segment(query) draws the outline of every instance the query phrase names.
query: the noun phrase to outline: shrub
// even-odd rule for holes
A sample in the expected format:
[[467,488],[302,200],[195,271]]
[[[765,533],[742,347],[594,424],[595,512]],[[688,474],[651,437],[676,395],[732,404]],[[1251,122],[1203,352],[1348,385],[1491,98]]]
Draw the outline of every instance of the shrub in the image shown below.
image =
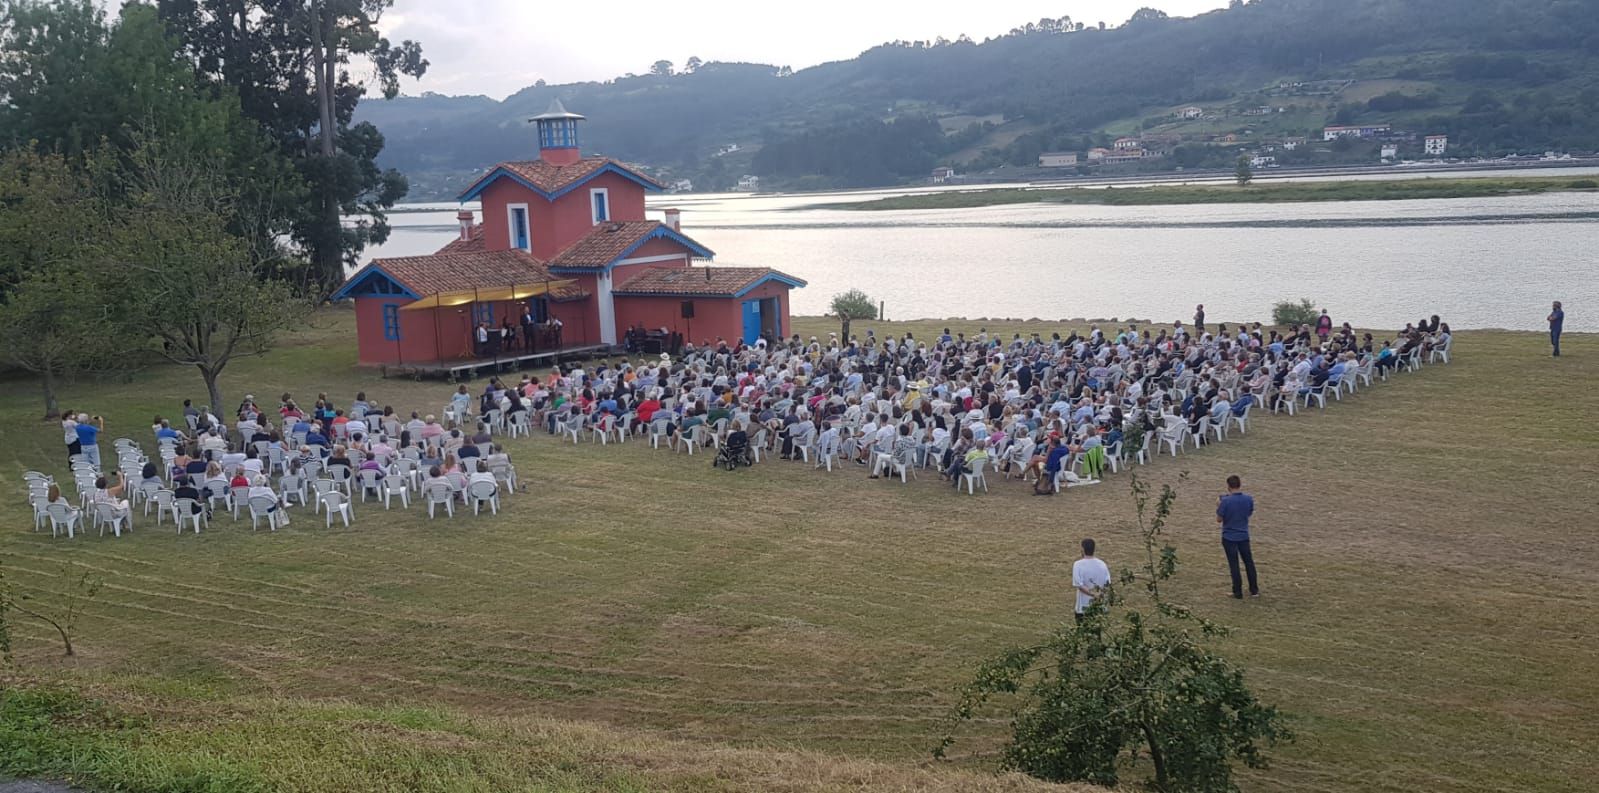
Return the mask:
[[877,305],[875,301],[857,288],[833,296],[829,312],[841,320],[842,328],[842,343],[848,343],[851,320],[858,319],[875,319],[877,315]]
[[1319,311],[1311,300],[1303,298],[1296,303],[1292,301],[1285,300],[1277,302],[1272,309],[1272,317],[1274,325],[1283,326],[1309,324],[1313,323],[1319,318]]
[[1573,189],[1599,189],[1599,181],[1587,179],[1573,181],[1569,186]]

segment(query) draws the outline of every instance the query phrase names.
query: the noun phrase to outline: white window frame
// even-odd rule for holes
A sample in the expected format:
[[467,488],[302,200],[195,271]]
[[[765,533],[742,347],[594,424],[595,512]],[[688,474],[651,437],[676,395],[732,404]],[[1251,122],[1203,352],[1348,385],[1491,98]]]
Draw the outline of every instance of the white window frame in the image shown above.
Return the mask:
[[[530,207],[527,203],[514,203],[506,205],[507,219],[508,247],[512,249],[518,249],[530,252],[533,239]],[[515,218],[515,212],[518,208],[522,210],[526,219],[527,245],[525,248],[517,246],[515,234],[516,229]]]
[[[601,222],[608,222],[614,214],[611,211],[608,188],[593,188],[589,190],[590,195],[591,225],[597,225]],[[606,213],[605,219],[600,218],[596,209],[596,202],[595,200],[597,196],[603,196]]]

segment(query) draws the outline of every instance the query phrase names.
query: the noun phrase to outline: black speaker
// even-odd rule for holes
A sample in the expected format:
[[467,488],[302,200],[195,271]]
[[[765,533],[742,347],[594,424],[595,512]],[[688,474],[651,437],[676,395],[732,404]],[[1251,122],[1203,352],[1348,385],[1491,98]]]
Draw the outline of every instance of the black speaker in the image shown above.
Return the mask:
[[680,308],[680,313],[681,317],[687,319],[695,317],[694,301],[690,300],[681,301]]

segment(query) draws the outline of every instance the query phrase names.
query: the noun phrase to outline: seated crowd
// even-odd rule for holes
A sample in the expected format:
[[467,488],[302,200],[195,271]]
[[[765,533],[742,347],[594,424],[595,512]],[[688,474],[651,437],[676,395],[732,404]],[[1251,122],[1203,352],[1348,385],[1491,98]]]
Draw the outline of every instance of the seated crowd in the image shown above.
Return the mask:
[[934,465],[953,487],[987,465],[1034,482],[1034,492],[1044,496],[1073,481],[1094,479],[1108,467],[1170,447],[1173,455],[1188,441],[1197,446],[1225,437],[1229,426],[1246,426],[1250,409],[1292,410],[1297,401],[1322,403],[1401,365],[1414,366],[1436,351],[1447,357],[1451,331],[1435,315],[1378,344],[1369,332],[1358,336],[1350,325],[1295,326],[1285,333],[1259,326],[1192,332],[1180,323],[1154,330],[1131,324],[1109,333],[1095,325],[1085,335],[997,338],[946,332],[931,341],[894,337],[802,342],[798,335],[779,343],[718,342],[688,349],[678,360],[597,365],[539,379],[526,375],[514,386],[492,379],[475,400],[464,385],[453,395],[452,413],[509,416],[576,437],[585,429],[600,437],[647,434],[675,449],[750,444],[760,452],[831,466],[834,460],[855,462],[875,478]]
[[[501,486],[515,487],[514,466],[487,424],[479,423],[472,432],[442,426],[434,416],[413,412],[404,420],[390,407],[377,407],[360,393],[347,409],[339,409],[322,393],[310,412],[302,410],[289,394],[284,394],[274,417],[261,408],[250,394],[239,405],[231,428],[205,407],[197,409],[185,400],[182,430],[158,415],[151,424],[157,457],[152,460],[137,441],[116,440],[117,467],[101,470],[97,436],[104,422],[67,411],[63,426],[78,442],[68,444],[68,455],[78,489],[77,503],[68,500],[51,477],[34,471],[26,475],[39,526],[46,518],[75,527],[82,512],[92,512],[96,524],[111,518],[119,535],[140,500],[158,507],[158,519],[168,512],[210,517],[217,502],[231,509],[235,516],[247,507],[274,528],[289,524],[286,508],[295,503],[342,514],[348,523],[350,499],[376,496],[388,506],[396,494],[407,507],[412,492],[428,494],[431,515],[436,501],[453,514],[454,505],[492,499],[496,512]],[[79,423],[91,424],[92,433],[77,432]],[[84,454],[86,437],[96,454]]]

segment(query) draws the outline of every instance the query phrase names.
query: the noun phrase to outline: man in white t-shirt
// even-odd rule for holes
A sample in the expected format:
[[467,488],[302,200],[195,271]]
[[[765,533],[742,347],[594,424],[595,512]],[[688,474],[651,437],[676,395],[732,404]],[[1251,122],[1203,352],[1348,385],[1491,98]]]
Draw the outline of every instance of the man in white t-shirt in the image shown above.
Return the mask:
[[1095,556],[1095,541],[1091,538],[1084,538],[1081,543],[1083,556],[1073,564],[1072,583],[1076,591],[1075,620],[1081,623],[1085,611],[1096,599],[1111,581],[1110,572],[1105,562]]

